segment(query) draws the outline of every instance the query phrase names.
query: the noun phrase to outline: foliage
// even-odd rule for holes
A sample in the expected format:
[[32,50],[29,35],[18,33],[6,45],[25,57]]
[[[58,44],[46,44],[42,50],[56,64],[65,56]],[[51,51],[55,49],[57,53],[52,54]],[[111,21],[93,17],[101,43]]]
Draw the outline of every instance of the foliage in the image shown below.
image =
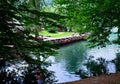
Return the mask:
[[110,37],[108,36],[112,33],[111,30],[112,29],[116,27],[118,28],[117,35],[118,33],[118,37],[117,42],[119,45],[120,29],[120,24],[119,26],[120,20],[120,16],[119,18],[120,10],[120,2],[117,0],[99,0],[54,0],[56,4],[57,8],[55,9],[61,14],[63,14],[67,16],[69,18],[65,21],[67,21],[67,26],[71,26],[75,28],[75,30],[80,31],[80,33],[84,33],[89,32],[90,34],[89,42],[90,41],[93,45],[91,46],[100,46],[98,45],[104,46],[108,43],[111,43],[108,38]]
[[[15,6],[16,1],[11,1],[5,0],[3,3],[1,0],[0,8],[1,6],[0,13],[0,27],[1,25],[0,32],[0,43],[1,47],[0,55],[1,59],[7,60],[7,58],[16,58],[17,55],[22,55],[23,57],[23,58],[27,60],[28,58],[27,59],[25,58],[24,57],[31,53],[35,55],[43,55],[44,52],[44,55],[51,54],[48,52],[54,52],[53,49],[50,49],[49,51],[49,45],[50,47],[52,46],[48,43],[44,43],[41,41],[36,39],[38,32],[33,33],[36,35],[35,37],[34,37],[30,35],[31,33],[31,31],[27,31],[31,29],[26,29],[26,25],[29,24],[40,24],[42,21],[39,19],[34,18],[36,17],[30,17],[29,14],[33,14],[35,16],[39,16],[43,17],[50,18],[48,14],[43,12],[43,13],[47,15],[43,16],[41,12],[35,10],[31,10],[24,5],[21,5]],[[30,58],[31,60],[31,57]]]
[[108,65],[109,67],[108,63],[114,63],[116,71],[116,72],[119,71],[120,71],[120,53],[117,53],[117,57],[111,61],[106,61],[105,59],[101,58],[99,58],[95,60],[96,59],[92,59],[95,57],[91,56],[89,57],[84,64],[85,68],[86,67],[85,71],[82,67],[79,71],[76,71],[76,75],[77,74],[78,76],[79,74],[82,79],[95,76],[98,76],[102,74],[109,74],[110,73],[109,70]]
[[87,63],[85,64],[90,73],[90,76],[97,76],[102,74],[106,74],[107,73],[106,66],[107,68],[107,64],[105,60],[106,59],[100,58],[98,58],[97,61],[96,61],[92,59],[91,60],[91,56],[87,61]]
[[[35,30],[35,27],[31,27],[31,26],[40,25],[40,26],[44,23],[54,26],[58,25],[59,22],[56,22],[60,20],[58,19],[65,17],[60,15],[47,12],[43,12],[42,10],[38,9],[35,8],[37,7],[35,6],[40,5],[36,2],[41,0],[5,0],[3,0],[5,1],[0,1],[0,47],[0,65],[1,69],[3,68],[7,69],[8,68],[7,63],[11,64],[12,63],[13,65],[17,63],[19,61],[21,61],[20,64],[24,61],[28,64],[29,64],[28,67],[29,67],[32,65],[39,67],[42,70],[46,69],[50,64],[50,63],[46,61],[47,58],[52,55],[55,55],[56,53],[55,51],[56,47],[47,42],[44,42],[35,38],[39,35],[36,28]],[[34,32],[31,31],[34,30]],[[49,81],[51,81],[50,79]],[[33,36],[34,35],[36,36]]]
[[107,68],[107,61],[105,59],[101,58],[99,58],[96,60],[93,59],[93,56],[91,56],[87,59],[86,63],[84,63],[85,66],[87,70],[80,69],[77,73],[76,71],[76,74],[79,74],[81,78],[88,78],[89,77],[98,76],[102,74],[107,74],[108,73]]
[[55,27],[48,27],[47,30],[49,33],[57,33],[57,28]]
[[[37,76],[39,77],[40,76],[41,77],[41,81],[45,84],[49,83],[53,84],[51,83],[56,82],[55,79],[55,77],[53,71],[48,71],[47,69],[41,70],[37,69],[39,68],[33,69],[35,70],[28,68],[30,69],[25,69],[25,67],[23,71],[21,70],[22,71],[18,70],[17,71],[15,70],[11,70],[13,71],[9,70],[1,69],[0,76],[0,83],[3,84],[7,84],[5,83],[12,84],[38,84],[36,80]],[[17,73],[20,73],[21,71],[21,75]]]
[[117,56],[116,59],[113,60],[114,64],[115,62],[116,67],[116,71],[120,71],[120,53],[117,53],[116,56]]

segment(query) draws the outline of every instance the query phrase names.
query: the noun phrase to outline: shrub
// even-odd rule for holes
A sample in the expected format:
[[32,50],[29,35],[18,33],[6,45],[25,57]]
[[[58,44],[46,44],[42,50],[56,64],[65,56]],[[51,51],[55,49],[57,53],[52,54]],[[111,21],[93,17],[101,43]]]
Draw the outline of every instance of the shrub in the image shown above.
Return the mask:
[[57,28],[53,27],[47,29],[48,31],[48,32],[52,33],[56,33],[57,32]]

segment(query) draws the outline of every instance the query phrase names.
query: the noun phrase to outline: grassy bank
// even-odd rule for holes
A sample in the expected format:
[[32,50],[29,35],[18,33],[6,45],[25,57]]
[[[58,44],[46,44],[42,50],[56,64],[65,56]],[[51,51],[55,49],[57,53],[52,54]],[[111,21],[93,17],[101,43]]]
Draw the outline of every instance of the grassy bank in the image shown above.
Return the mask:
[[38,35],[42,35],[46,37],[57,38],[67,37],[72,36],[73,32],[60,32],[54,33],[50,33],[47,31],[42,31],[38,33],[40,34]]

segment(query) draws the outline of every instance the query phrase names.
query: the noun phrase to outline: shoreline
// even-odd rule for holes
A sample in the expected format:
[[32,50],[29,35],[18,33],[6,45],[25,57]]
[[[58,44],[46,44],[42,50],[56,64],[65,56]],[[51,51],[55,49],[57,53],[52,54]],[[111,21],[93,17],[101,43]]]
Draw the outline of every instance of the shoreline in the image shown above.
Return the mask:
[[120,84],[120,72],[116,72],[118,73],[106,74],[104,74],[96,77],[92,77],[88,78],[75,81],[68,82],[62,83],[57,83],[60,84]]
[[87,36],[87,34],[84,34],[80,36],[74,36],[61,38],[53,39],[46,39],[43,41],[47,41],[51,43],[52,44],[63,46],[69,44],[83,40],[85,40]]

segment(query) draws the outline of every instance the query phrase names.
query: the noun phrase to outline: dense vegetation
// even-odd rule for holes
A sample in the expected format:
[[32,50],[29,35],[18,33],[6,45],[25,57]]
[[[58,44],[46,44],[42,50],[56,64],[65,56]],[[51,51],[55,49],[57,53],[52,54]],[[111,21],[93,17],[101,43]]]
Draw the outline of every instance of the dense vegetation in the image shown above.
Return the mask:
[[[44,82],[53,82],[53,77],[50,77],[51,72],[47,71],[46,67],[50,65],[50,63],[45,60],[51,55],[54,55],[55,53],[55,47],[52,45],[48,43],[37,39],[38,34],[39,36],[38,28],[42,26],[40,25],[46,24],[51,26],[55,26],[59,24],[58,23],[59,20],[62,16],[55,14],[47,12],[43,12],[42,10],[42,6],[40,6],[41,1],[37,0],[28,0],[30,1],[23,0],[17,1],[19,0],[3,0],[5,1],[0,1],[0,47],[0,66],[1,72],[0,70],[1,76],[0,83],[2,84],[8,81],[11,81],[15,78],[13,77],[9,80],[5,79],[8,78],[10,78],[13,73],[15,73],[14,75],[15,77],[19,75],[19,71],[25,70],[25,73],[24,73],[22,78],[30,76],[31,73],[37,68],[39,68],[41,72],[42,73],[43,73],[46,79],[44,79]],[[23,65],[24,65],[28,66],[26,71],[26,67],[23,67]],[[13,68],[12,67],[13,65],[17,66]],[[34,79],[36,74],[34,74],[33,77]],[[8,76],[8,73],[12,73],[10,74]],[[11,67],[11,69],[10,69],[7,68]],[[32,82],[32,78],[31,81],[28,82]],[[59,18],[54,18],[57,17]],[[12,68],[13,70],[11,71]]]
[[120,3],[119,0],[102,0],[54,0],[58,9],[56,12],[62,14],[60,15],[65,15],[69,18],[67,19],[66,20],[66,25],[73,28],[81,33],[89,32],[90,34],[89,42],[90,41],[93,45],[91,46],[96,46],[100,45],[104,46],[109,43],[111,43],[108,38],[111,33],[112,33],[111,30],[117,28],[115,27],[119,28],[117,29],[118,31],[116,32],[118,36],[118,39],[115,41],[114,42],[119,44],[120,36],[120,15],[120,5],[119,7]]
[[[37,68],[41,69],[46,77],[46,78],[50,78],[50,74],[49,76],[45,74],[47,70],[46,71],[46,66],[49,66],[49,63],[45,61],[50,55],[54,55],[55,53],[55,47],[52,45],[46,42],[37,39],[38,34],[39,36],[38,30],[42,28],[43,27],[63,27],[74,30],[74,31],[78,31],[81,33],[90,33],[89,40],[93,45],[91,46],[96,46],[100,45],[104,46],[108,43],[111,43],[108,38],[111,33],[114,33],[110,31],[112,30],[112,29],[117,27],[118,32],[117,30],[118,39],[114,42],[118,44],[120,44],[120,14],[120,4],[119,0],[67,0],[53,0],[54,2],[54,8],[55,12],[45,12],[44,9],[45,5],[46,7],[44,0],[3,0],[5,1],[0,0],[0,65],[1,69],[2,69],[6,70],[8,66],[11,66],[8,64],[19,64],[25,61],[25,63],[29,64],[28,66],[32,72],[32,68]],[[3,82],[2,80],[6,80],[7,79],[1,79],[0,83],[4,83]],[[50,79],[49,82],[52,80],[52,81],[54,80]],[[51,32],[54,32],[54,28],[53,31]],[[3,75],[6,76],[8,75]]]

